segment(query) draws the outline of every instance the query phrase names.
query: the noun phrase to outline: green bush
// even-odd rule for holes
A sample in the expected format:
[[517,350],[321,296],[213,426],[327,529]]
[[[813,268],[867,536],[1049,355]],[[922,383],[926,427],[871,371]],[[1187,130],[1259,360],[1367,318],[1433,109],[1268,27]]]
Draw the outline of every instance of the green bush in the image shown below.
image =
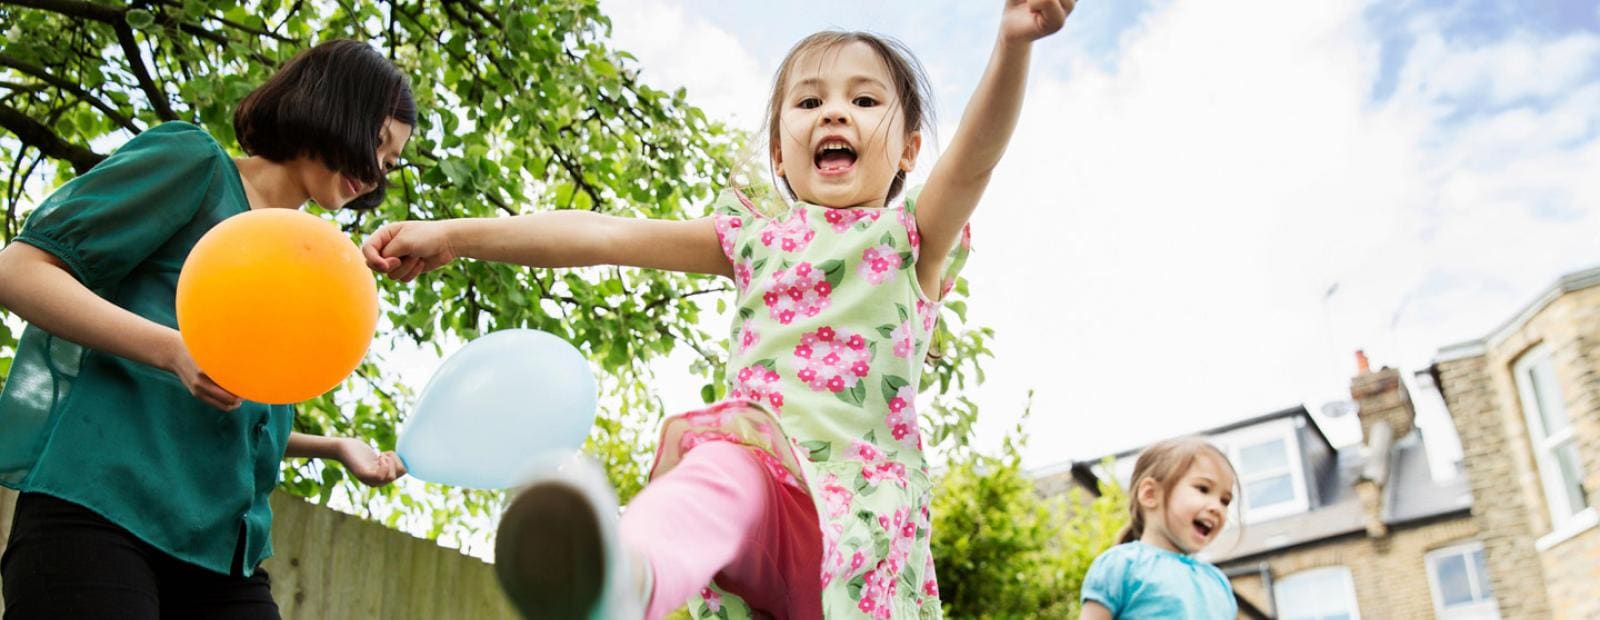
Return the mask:
[[944,612],[951,618],[1077,618],[1078,596],[1084,575],[1097,555],[1114,544],[1116,535],[1127,522],[1125,493],[1113,480],[1102,484],[1100,497],[1088,498],[1076,487],[1064,497],[1040,497],[1033,482],[1021,468],[1019,452],[1026,439],[1020,424],[997,457],[971,452],[952,464],[938,484],[933,504],[933,545]]

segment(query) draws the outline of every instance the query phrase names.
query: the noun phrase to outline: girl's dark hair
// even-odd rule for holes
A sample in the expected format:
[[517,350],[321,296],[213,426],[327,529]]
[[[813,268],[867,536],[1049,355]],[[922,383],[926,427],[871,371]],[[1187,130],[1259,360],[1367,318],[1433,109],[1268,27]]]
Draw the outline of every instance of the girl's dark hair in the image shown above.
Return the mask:
[[1117,544],[1132,542],[1142,538],[1145,521],[1138,499],[1138,487],[1145,478],[1153,479],[1160,487],[1164,498],[1169,495],[1182,477],[1202,454],[1210,454],[1228,467],[1237,485],[1238,477],[1226,455],[1217,447],[1200,437],[1180,437],[1159,442],[1149,447],[1138,456],[1128,489],[1131,517],[1129,524],[1118,536]]
[[375,183],[377,188],[344,206],[355,209],[369,209],[382,203],[386,187],[382,165],[376,156],[384,124],[389,117],[407,125],[416,126],[417,110],[407,76],[369,44],[351,40],[330,40],[299,53],[241,101],[234,113],[234,127],[238,142],[246,153],[281,162],[308,154],[331,169],[364,183]]
[[[826,50],[854,42],[864,43],[873,49],[887,66],[895,93],[895,103],[902,111],[906,135],[934,126],[934,112],[930,84],[924,69],[907,47],[894,39],[870,33],[851,31],[826,31],[813,34],[796,43],[787,53],[776,74],[768,110],[769,151],[777,149],[781,139],[779,119],[783,106],[784,90],[793,76],[797,60],[802,54],[815,50]],[[903,170],[896,174],[885,200],[895,198],[904,187],[906,174]],[[785,179],[779,178],[785,192],[793,196],[793,191]]]

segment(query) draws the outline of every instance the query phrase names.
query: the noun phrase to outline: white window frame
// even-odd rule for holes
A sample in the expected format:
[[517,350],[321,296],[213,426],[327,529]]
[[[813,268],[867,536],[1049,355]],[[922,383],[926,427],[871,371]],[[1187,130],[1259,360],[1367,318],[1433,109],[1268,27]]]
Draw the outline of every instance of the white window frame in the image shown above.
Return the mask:
[[1337,575],[1345,593],[1345,598],[1349,606],[1350,620],[1361,620],[1360,607],[1353,583],[1352,573],[1348,566],[1342,565],[1336,565],[1305,570],[1294,573],[1278,580],[1273,587],[1273,596],[1275,617],[1282,618],[1294,618],[1301,617],[1293,615],[1293,610],[1285,610],[1280,592],[1285,583],[1292,583],[1296,580],[1313,579],[1329,574]]
[[[1485,619],[1499,619],[1497,600],[1492,592],[1483,600],[1478,600],[1484,593],[1478,592],[1477,565],[1471,558],[1472,553],[1484,554],[1482,542],[1473,541],[1429,551],[1425,556],[1425,564],[1436,617],[1442,620],[1458,618]],[[1464,555],[1468,558],[1466,564],[1469,586],[1473,590],[1474,602],[1446,608],[1443,600],[1438,571],[1438,564],[1441,558]]]
[[[1560,409],[1557,413],[1568,419],[1568,426],[1553,435],[1546,432],[1538,398],[1534,390],[1533,369],[1546,364],[1553,375],[1556,370],[1550,350],[1545,344],[1539,344],[1529,349],[1513,364],[1513,377],[1518,391],[1531,446],[1539,472],[1550,517],[1552,531],[1559,530],[1570,520],[1585,510],[1585,505],[1573,505],[1568,496],[1565,475],[1556,456],[1558,450],[1574,443],[1574,427],[1571,416],[1567,414],[1565,396],[1560,393],[1559,382],[1554,397]],[[1575,482],[1581,487],[1581,480]]]
[[[1296,425],[1288,418],[1273,423],[1239,430],[1213,438],[1213,442],[1223,448],[1239,475],[1238,486],[1241,495],[1235,503],[1239,508],[1240,520],[1247,524],[1261,522],[1306,511],[1309,507],[1306,480]],[[1283,469],[1268,470],[1264,472],[1245,472],[1240,469],[1243,463],[1241,456],[1243,448],[1268,442],[1281,439],[1285,450],[1286,463]],[[1250,483],[1260,480],[1286,475],[1290,478],[1292,496],[1291,500],[1260,507],[1253,507],[1247,490]]]

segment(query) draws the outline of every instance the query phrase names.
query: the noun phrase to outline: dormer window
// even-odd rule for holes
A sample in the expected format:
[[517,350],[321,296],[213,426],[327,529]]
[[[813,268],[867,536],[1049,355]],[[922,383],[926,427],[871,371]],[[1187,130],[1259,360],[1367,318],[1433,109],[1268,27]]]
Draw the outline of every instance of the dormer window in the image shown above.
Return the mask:
[[1227,452],[1239,475],[1239,484],[1243,492],[1239,505],[1243,520],[1247,523],[1260,522],[1305,511],[1308,507],[1301,457],[1293,422],[1286,419],[1269,424],[1240,430],[1215,438],[1216,443]]

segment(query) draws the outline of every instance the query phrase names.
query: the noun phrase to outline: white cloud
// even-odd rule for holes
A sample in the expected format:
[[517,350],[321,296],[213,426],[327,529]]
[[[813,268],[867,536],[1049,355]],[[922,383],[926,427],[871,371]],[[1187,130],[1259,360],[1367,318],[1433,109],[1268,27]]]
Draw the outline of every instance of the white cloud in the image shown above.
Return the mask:
[[716,118],[732,120],[741,129],[753,128],[761,122],[770,80],[746,47],[732,34],[688,13],[680,5],[646,0],[606,0],[602,7],[613,23],[613,39],[619,48],[634,54],[639,60],[643,79],[655,87],[667,89],[687,88],[696,104]]
[[[1030,462],[1086,457],[1306,401],[1313,406],[1342,394],[1358,346],[1372,351],[1375,361],[1417,370],[1442,345],[1483,334],[1561,273],[1599,261],[1600,202],[1594,201],[1600,86],[1577,83],[1596,48],[1581,36],[1547,43],[1519,35],[1481,51],[1439,43],[1413,54],[1392,100],[1377,105],[1366,98],[1378,73],[1377,43],[1354,6],[1234,2],[1176,3],[1158,10],[1125,35],[1114,70],[1084,60],[1032,86],[1021,127],[974,223],[980,253],[971,264],[974,319],[1000,328],[990,383],[979,391],[989,441],[1010,425],[1028,387],[1036,391]],[[1463,90],[1428,85],[1436,76],[1484,63],[1491,53],[1501,59],[1464,79],[1505,104],[1538,97],[1544,105],[1463,118],[1453,106]],[[1433,437],[1450,434],[1448,418],[1425,407],[1420,416]],[[1353,421],[1328,422],[1336,441],[1355,440]],[[1543,72],[1534,71],[1521,59],[1544,59]],[[1240,23],[1272,23],[1273,29],[1240,29]],[[1446,436],[1436,449],[1458,452]],[[1339,292],[1324,302],[1323,294],[1337,281]]]
[[1431,20],[1421,19],[1412,24],[1419,38],[1401,81],[1427,97],[1438,99],[1459,98],[1485,95],[1495,105],[1504,105],[1527,99],[1545,99],[1561,96],[1593,75],[1600,57],[1600,37],[1587,33],[1570,35],[1554,40],[1544,40],[1523,31],[1488,46],[1474,46],[1446,40],[1430,27]]

